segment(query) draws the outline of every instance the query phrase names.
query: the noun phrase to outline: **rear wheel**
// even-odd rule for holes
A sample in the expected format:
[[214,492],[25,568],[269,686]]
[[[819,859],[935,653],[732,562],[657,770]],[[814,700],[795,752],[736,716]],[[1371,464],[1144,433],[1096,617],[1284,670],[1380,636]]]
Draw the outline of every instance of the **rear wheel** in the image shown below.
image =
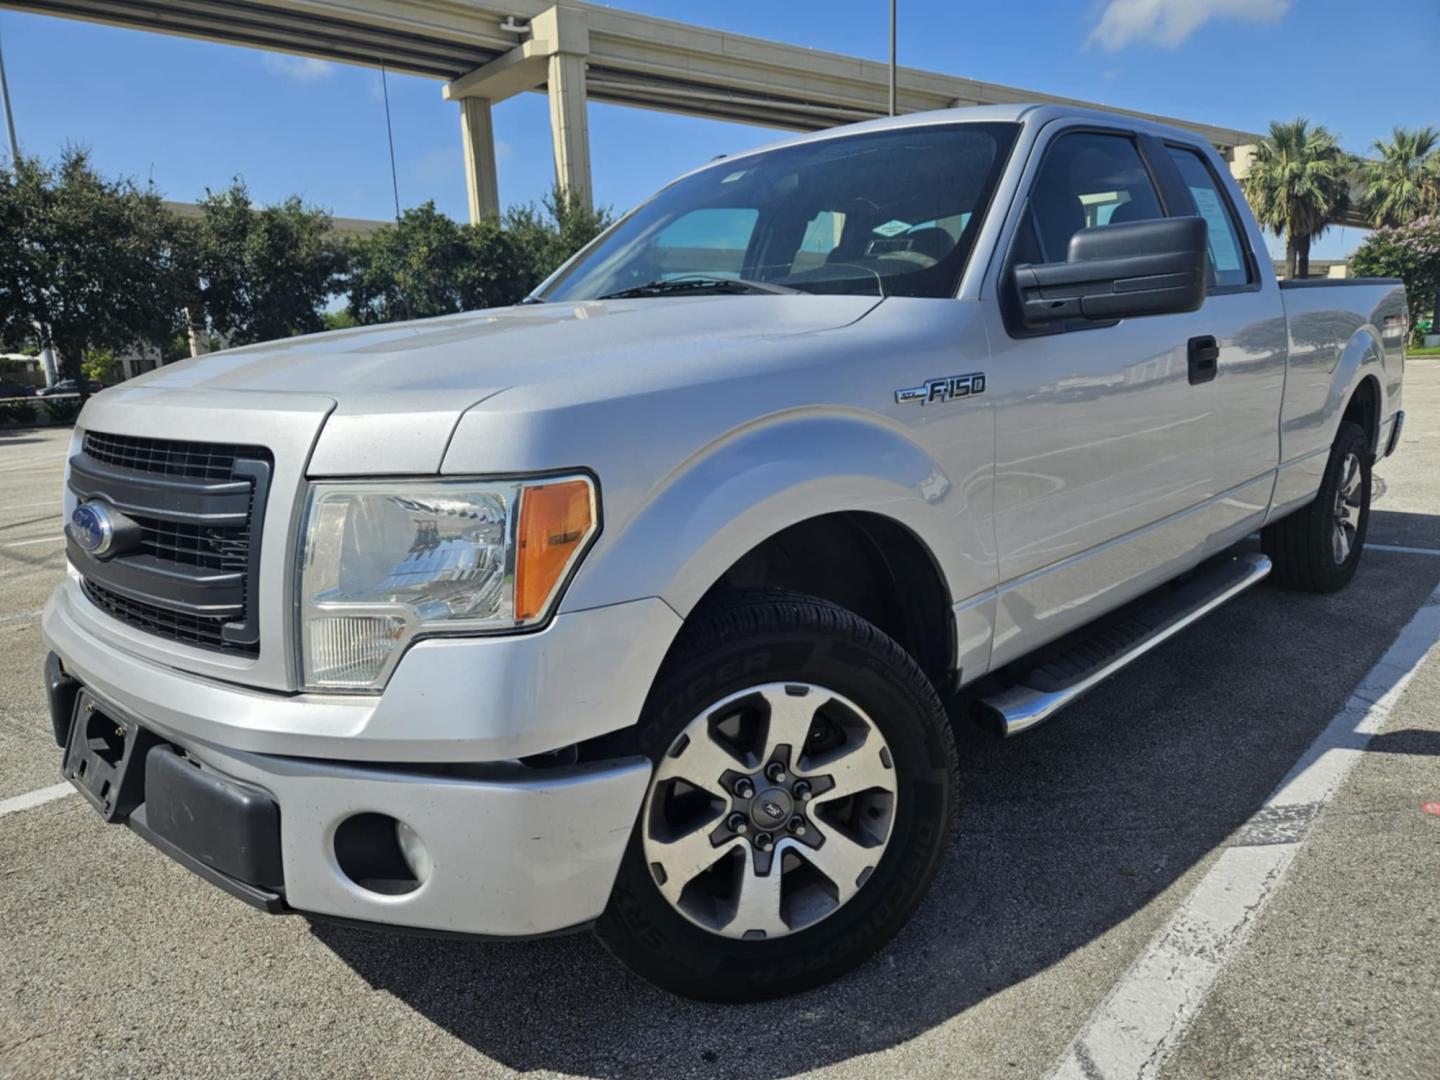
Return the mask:
[[1360,426],[1342,421],[1316,498],[1311,504],[1262,530],[1262,547],[1274,564],[1272,578],[1287,588],[1323,593],[1335,591],[1347,585],[1356,571],[1367,533],[1372,481],[1369,440]]
[[935,872],[954,805],[955,746],[947,718],[928,680],[902,648],[872,625],[838,606],[791,592],[740,593],[693,620],[653,690],[641,722],[641,747],[657,764],[609,906],[596,928],[601,939],[631,970],[676,993],[709,1000],[755,1000],[803,990],[837,976],[872,955],[904,924]]

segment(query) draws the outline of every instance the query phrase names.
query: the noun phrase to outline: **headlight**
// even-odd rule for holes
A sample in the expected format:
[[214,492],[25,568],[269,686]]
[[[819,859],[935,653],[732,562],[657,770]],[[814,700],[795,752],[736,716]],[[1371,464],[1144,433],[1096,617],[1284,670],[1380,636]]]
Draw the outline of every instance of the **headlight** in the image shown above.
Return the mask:
[[299,626],[305,686],[309,688],[367,690],[381,687],[409,641],[424,633],[497,632],[537,625],[548,615],[570,572],[599,529],[594,485],[587,477],[560,477],[534,481],[325,482],[310,485],[300,560]]

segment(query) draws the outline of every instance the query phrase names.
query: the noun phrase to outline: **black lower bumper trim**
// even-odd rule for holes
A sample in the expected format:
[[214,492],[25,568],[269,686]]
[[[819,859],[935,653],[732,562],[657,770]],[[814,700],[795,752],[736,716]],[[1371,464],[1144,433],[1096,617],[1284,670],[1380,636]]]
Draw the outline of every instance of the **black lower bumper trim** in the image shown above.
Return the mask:
[[75,702],[81,686],[79,682],[65,673],[59,655],[50,651],[45,660],[44,675],[54,737],[57,745],[63,749],[67,746],[75,709]]
[[161,852],[207,881],[248,904],[270,914],[292,913],[281,892],[269,890],[243,882],[219,871],[190,854],[150,828],[147,819],[145,806],[141,805],[125,821],[129,828]]

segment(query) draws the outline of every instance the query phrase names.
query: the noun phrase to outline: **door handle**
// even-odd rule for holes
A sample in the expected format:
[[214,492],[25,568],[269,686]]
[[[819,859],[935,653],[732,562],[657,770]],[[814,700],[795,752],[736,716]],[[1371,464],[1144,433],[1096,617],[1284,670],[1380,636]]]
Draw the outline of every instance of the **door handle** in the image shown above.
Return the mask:
[[1218,370],[1219,349],[1215,336],[1205,335],[1190,338],[1187,345],[1189,384],[1194,385],[1211,381],[1216,377]]

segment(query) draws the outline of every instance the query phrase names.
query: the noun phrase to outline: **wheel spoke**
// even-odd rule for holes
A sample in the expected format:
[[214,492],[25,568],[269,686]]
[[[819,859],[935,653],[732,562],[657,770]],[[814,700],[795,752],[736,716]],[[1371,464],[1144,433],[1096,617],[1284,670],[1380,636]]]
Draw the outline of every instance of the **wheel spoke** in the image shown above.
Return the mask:
[[873,789],[878,789],[892,793],[896,790],[894,769],[886,767],[881,747],[876,740],[868,738],[837,758],[800,774],[818,777],[829,777],[833,785],[816,793],[813,801],[817,804]]
[[[1359,460],[1353,455],[1347,458],[1345,480],[1341,486],[1341,490],[1347,502],[1351,502],[1351,495],[1355,493],[1360,484],[1361,478],[1361,472]],[[1359,505],[1356,501],[1351,505]]]
[[812,691],[800,696],[792,695],[780,687],[764,694],[770,713],[766,729],[762,762],[771,759],[780,745],[788,745],[791,749],[791,766],[803,749],[817,710],[825,701],[825,697]]
[[727,930],[733,931],[732,936],[741,936],[751,931],[763,931],[767,937],[777,937],[789,932],[789,927],[782,919],[780,910],[782,887],[782,877],[779,858],[770,860],[769,872],[764,875],[756,874],[753,860],[747,851],[744,872],[739,875],[738,884],[739,891],[735,916],[727,925]]
[[651,837],[651,861],[659,863],[665,873],[665,882],[659,886],[663,894],[673,902],[677,901],[683,888],[699,874],[710,868],[740,841],[740,837],[733,837],[718,846],[711,845],[710,832],[715,822],[711,821],[680,837],[668,842]]
[[1333,555],[1337,564],[1344,563],[1348,557],[1352,545],[1353,527],[1343,522],[1338,522],[1334,531]]
[[707,793],[723,799],[727,794],[719,780],[729,770],[743,768],[744,763],[719,743],[706,730],[701,729],[688,738],[681,750],[677,753],[673,750],[657,766],[655,777],[656,783],[679,778]]
[[858,890],[860,877],[863,872],[877,863],[884,851],[884,845],[868,848],[857,843],[833,828],[825,829],[825,842],[817,848],[797,847],[793,849],[832,882],[837,891],[836,904],[843,904]]

